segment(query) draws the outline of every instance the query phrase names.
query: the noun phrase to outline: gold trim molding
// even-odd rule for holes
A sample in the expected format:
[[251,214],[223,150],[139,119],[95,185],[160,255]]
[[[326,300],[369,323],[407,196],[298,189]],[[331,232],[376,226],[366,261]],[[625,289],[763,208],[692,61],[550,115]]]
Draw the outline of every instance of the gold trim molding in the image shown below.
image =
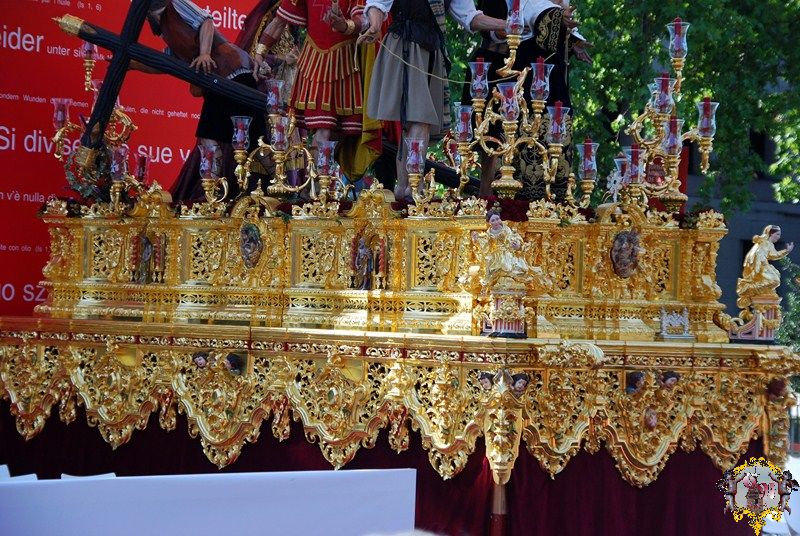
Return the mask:
[[[17,421],[18,432],[28,439],[39,433],[56,404],[62,421],[74,421],[76,404],[85,406],[88,421],[114,449],[130,440],[135,429],[143,429],[155,411],[163,428],[174,429],[176,410],[187,415],[190,435],[198,437],[209,460],[221,467],[234,462],[246,443],[257,441],[262,422],[272,420],[272,433],[281,440],[289,436],[289,418],[302,422],[307,440],[318,443],[325,458],[337,469],[349,463],[360,448],[374,446],[381,429],[388,429],[390,446],[399,452],[409,447],[409,433],[418,432],[434,469],[445,479],[461,472],[481,435],[496,483],[508,483],[521,448],[536,458],[545,472],[555,477],[581,448],[593,453],[604,447],[612,455],[625,481],[641,487],[655,480],[676,447],[690,452],[699,446],[719,469],[732,468],[754,438],[761,436],[768,459],[779,465],[787,458],[788,408],[795,400],[785,389],[769,389],[800,369],[798,357],[783,347],[759,345],[603,341],[571,343],[544,339],[513,340],[478,337],[256,327],[76,320],[0,318],[0,387]],[[641,385],[633,392],[626,392],[626,380],[631,372],[642,372]],[[224,363],[232,353],[240,357],[241,374],[233,374]],[[680,375],[672,387],[663,381],[667,372]],[[194,363],[199,352],[207,363],[203,368]]]

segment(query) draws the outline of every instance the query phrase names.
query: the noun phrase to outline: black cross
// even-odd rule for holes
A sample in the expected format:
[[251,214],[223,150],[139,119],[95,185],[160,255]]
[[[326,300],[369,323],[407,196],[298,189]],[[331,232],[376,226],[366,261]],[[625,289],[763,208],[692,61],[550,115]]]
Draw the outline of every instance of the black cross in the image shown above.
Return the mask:
[[179,78],[204,89],[237,101],[266,114],[266,103],[263,94],[256,90],[213,74],[198,73],[183,62],[153,49],[139,44],[138,40],[152,0],[132,0],[121,34],[117,35],[101,27],[71,16],[66,16],[56,20],[65,32],[78,36],[86,41],[112,51],[113,56],[94,108],[81,140],[81,145],[95,150],[101,146],[104,133],[131,62],[135,60],[160,72]]

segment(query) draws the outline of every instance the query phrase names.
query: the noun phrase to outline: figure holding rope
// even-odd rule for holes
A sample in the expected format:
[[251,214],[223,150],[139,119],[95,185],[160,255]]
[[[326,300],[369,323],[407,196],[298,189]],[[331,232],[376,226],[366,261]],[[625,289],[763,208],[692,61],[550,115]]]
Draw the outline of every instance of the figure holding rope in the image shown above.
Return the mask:
[[[505,27],[505,21],[484,15],[482,11],[477,10],[471,0],[453,0],[446,4],[445,0],[367,0],[365,5],[369,26],[359,37],[359,42],[374,42],[387,15],[391,14],[392,20],[372,74],[371,89],[367,105],[367,115],[372,118],[387,121],[401,121],[404,137],[424,140],[423,155],[431,138],[438,139],[449,129],[449,95],[446,76],[449,69],[449,62],[445,48],[444,32],[446,11],[463,27],[472,31],[502,31]],[[405,149],[398,153],[395,195],[398,199],[411,197],[405,165]]]
[[[578,22],[574,19],[574,6],[570,6],[568,0],[526,0],[521,3],[521,13],[524,23],[521,43],[518,49],[514,69],[519,70],[528,67],[540,57],[554,66],[550,78],[550,94],[547,100],[547,106],[559,101],[566,107],[571,107],[568,78],[568,68],[570,53],[581,61],[591,63],[591,59],[585,49],[591,46],[577,31]],[[472,55],[469,61],[483,60],[489,62],[490,92],[500,77],[496,71],[503,66],[509,51],[502,32],[482,32],[482,42]],[[497,166],[497,157],[481,154],[481,184],[479,195],[485,197],[492,194],[491,184],[495,178]],[[511,0],[478,0],[478,7],[491,16],[507,17]],[[533,197],[531,178],[522,176],[521,180],[525,186],[522,193],[527,198]],[[532,78],[529,73],[524,86],[524,96],[529,100]],[[502,130],[499,124],[491,127],[489,135],[498,138],[502,137]],[[460,99],[465,105],[472,100],[467,84]],[[535,158],[535,153],[524,151],[522,157],[526,160]],[[466,82],[470,82],[470,73],[468,69]],[[519,166],[527,170],[531,166]]]

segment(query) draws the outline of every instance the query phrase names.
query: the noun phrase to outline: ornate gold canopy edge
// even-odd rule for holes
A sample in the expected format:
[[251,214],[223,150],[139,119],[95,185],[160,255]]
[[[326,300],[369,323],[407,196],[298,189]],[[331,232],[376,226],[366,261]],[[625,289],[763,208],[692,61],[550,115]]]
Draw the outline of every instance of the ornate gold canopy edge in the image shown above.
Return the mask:
[[788,444],[788,408],[795,401],[786,388],[786,377],[800,370],[800,358],[782,346],[680,342],[514,339],[410,333],[32,318],[1,318],[0,323],[0,387],[16,419],[19,433],[29,440],[39,433],[56,404],[63,422],[75,420],[76,404],[84,406],[88,421],[114,449],[130,440],[135,429],[143,429],[154,411],[165,430],[176,427],[176,411],[186,414],[190,435],[198,437],[208,458],[220,468],[235,461],[246,443],[256,441],[266,420],[277,438],[288,438],[292,418],[302,423],[308,441],[317,442],[325,458],[337,469],[351,461],[361,447],[373,447],[380,431],[387,428],[391,447],[399,452],[408,448],[410,431],[418,431],[434,468],[446,479],[461,471],[482,435],[496,483],[507,483],[522,445],[553,478],[582,447],[592,454],[604,446],[614,459],[624,479],[639,487],[654,481],[675,449],[694,450],[698,445],[721,470],[733,467],[753,438],[762,437],[768,459],[778,464],[786,460]]

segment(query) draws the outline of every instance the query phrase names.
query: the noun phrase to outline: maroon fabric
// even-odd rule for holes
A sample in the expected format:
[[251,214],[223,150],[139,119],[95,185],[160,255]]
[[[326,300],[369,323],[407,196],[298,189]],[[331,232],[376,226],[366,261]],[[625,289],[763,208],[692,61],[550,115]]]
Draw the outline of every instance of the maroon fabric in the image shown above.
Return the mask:
[[[61,473],[85,475],[115,472],[118,476],[306,470],[330,470],[331,466],[323,457],[318,445],[309,443],[304,437],[301,426],[293,422],[290,438],[280,444],[272,435],[269,422],[263,426],[259,440],[254,444],[245,445],[238,461],[220,471],[203,455],[201,442],[188,436],[185,417],[179,415],[176,430],[172,432],[162,431],[154,414],[145,430],[135,431],[130,442],[114,451],[102,439],[98,431],[87,426],[84,412],[79,408],[76,422],[68,426],[61,423],[56,415],[51,416],[41,434],[27,443],[17,432],[7,402],[0,404],[0,464],[9,464],[12,475],[36,473],[41,478],[59,478]],[[485,534],[488,529],[491,486],[491,476],[481,442],[462,473],[450,480],[444,482],[431,467],[427,454],[421,447],[418,434],[411,434],[411,447],[398,455],[390,449],[386,435],[382,432],[374,449],[361,449],[346,469],[385,468],[413,468],[417,470],[416,511],[416,525],[441,534],[472,535]]]
[[[509,535],[539,535],[546,536],[651,535],[746,536],[753,532],[744,522],[735,523],[730,515],[722,515],[723,500],[714,483],[722,474],[699,449],[692,453],[675,452],[655,484],[639,490],[623,481],[610,456],[603,450],[594,456],[581,451],[553,481],[523,449],[508,487]],[[199,440],[188,437],[184,416],[179,416],[176,430],[169,433],[160,429],[154,415],[145,431],[135,431],[131,442],[114,451],[101,439],[99,432],[86,426],[85,415],[79,409],[78,422],[66,427],[53,415],[41,434],[27,443],[17,433],[6,401],[0,404],[0,464],[8,464],[13,475],[37,472],[40,478],[58,478],[62,472],[79,475],[115,472],[120,476],[219,472],[204,456]],[[492,481],[481,440],[463,472],[444,482],[430,465],[426,451],[421,448],[418,434],[411,433],[411,449],[397,455],[390,449],[384,432],[373,449],[361,449],[347,469],[408,467],[417,469],[416,523],[419,528],[455,536],[488,534]],[[281,443],[274,439],[266,423],[256,444],[245,446],[239,460],[220,472],[236,472],[331,469],[316,444],[307,443],[298,424],[294,423],[290,439]],[[760,442],[753,442],[747,456],[760,454]]]
[[[623,481],[613,459],[604,448],[594,456],[582,450],[553,481],[542,471],[534,457],[521,452],[508,487],[508,499],[510,534],[599,536],[682,535],[725,536],[752,536],[752,529],[744,522],[736,523],[730,514],[723,514],[724,500],[715,485],[722,473],[698,447],[693,453],[685,453],[680,448],[671,456],[655,483],[640,489]],[[762,455],[761,441],[753,441],[744,458]]]

